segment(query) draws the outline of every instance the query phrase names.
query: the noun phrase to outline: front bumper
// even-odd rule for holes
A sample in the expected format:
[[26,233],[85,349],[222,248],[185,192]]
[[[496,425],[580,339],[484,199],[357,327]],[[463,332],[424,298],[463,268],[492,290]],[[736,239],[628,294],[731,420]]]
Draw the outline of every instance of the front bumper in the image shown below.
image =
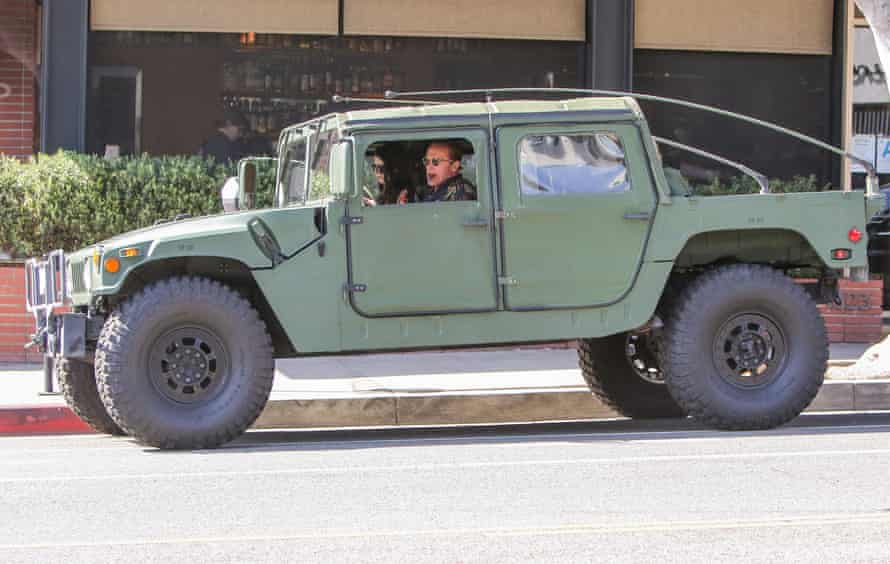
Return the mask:
[[62,307],[68,299],[67,288],[67,273],[64,250],[55,250],[46,255],[44,260],[32,258],[26,262],[26,275],[25,282],[27,311],[32,312],[37,316],[41,314],[48,315],[56,308]]
[[63,250],[54,250],[41,259],[31,258],[26,263],[25,289],[27,310],[35,316],[35,332],[26,347],[36,346],[47,355],[81,359],[88,358],[91,352],[88,343],[95,338],[97,324],[101,327],[101,319],[81,313],[60,313],[56,311],[70,304],[70,294],[72,287],[71,270]]

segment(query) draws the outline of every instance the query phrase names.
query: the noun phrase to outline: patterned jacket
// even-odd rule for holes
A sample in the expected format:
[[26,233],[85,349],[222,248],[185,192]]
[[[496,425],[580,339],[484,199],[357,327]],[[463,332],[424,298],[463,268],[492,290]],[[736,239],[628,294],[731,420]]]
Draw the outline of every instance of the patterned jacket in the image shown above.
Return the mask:
[[477,200],[477,194],[476,187],[468,180],[459,174],[448,179],[426,193],[423,199],[424,202],[473,200]]

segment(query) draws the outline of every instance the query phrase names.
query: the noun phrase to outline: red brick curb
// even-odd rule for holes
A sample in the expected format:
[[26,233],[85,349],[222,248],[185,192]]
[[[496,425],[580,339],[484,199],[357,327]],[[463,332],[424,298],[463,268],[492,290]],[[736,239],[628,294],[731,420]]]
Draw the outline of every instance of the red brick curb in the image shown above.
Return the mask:
[[94,433],[94,431],[85,423],[78,418],[67,406],[50,406],[42,407],[26,406],[16,407],[0,407],[0,436],[19,435],[54,434]]

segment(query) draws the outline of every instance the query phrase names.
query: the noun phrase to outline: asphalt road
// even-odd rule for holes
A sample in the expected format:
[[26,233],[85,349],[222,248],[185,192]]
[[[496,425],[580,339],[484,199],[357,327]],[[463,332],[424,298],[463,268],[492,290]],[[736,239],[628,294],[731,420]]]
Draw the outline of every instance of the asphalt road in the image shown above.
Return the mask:
[[890,414],[804,415],[794,425],[768,432],[731,433],[708,431],[688,422],[646,423],[628,421],[453,429],[298,432],[252,432],[236,442],[215,451],[162,452],[141,447],[128,440],[91,436],[0,438],[0,562],[434,562],[873,562],[890,563]]

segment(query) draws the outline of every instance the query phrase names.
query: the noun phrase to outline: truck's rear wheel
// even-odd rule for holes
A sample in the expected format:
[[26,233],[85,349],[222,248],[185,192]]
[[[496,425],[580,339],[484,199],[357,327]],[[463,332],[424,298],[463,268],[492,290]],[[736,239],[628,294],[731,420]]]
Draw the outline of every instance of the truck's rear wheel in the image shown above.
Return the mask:
[[586,383],[594,397],[623,416],[642,419],[682,417],[686,415],[670,395],[663,381],[663,376],[658,364],[657,343],[651,333],[637,333],[631,332],[594,339],[584,339],[579,342],[579,365]]
[[710,426],[723,429],[767,429],[786,423],[801,413],[816,395],[823,381],[828,357],[828,344],[824,323],[815,305],[803,289],[778,271],[758,265],[730,265],[715,269],[698,277],[685,290],[666,319],[662,357],[668,391],[689,414]]
[[93,365],[83,361],[63,358],[56,358],[54,364],[54,373],[62,394],[67,404],[78,417],[99,433],[114,435],[125,435],[123,431],[108,414],[100,398],[97,387]]
[[101,399],[116,423],[142,443],[161,448],[211,448],[236,438],[252,424],[263,409],[272,387],[274,365],[272,344],[264,323],[248,302],[233,291],[217,282],[197,277],[168,279],[148,286],[120,305],[107,319],[100,336],[96,357],[96,371]]

